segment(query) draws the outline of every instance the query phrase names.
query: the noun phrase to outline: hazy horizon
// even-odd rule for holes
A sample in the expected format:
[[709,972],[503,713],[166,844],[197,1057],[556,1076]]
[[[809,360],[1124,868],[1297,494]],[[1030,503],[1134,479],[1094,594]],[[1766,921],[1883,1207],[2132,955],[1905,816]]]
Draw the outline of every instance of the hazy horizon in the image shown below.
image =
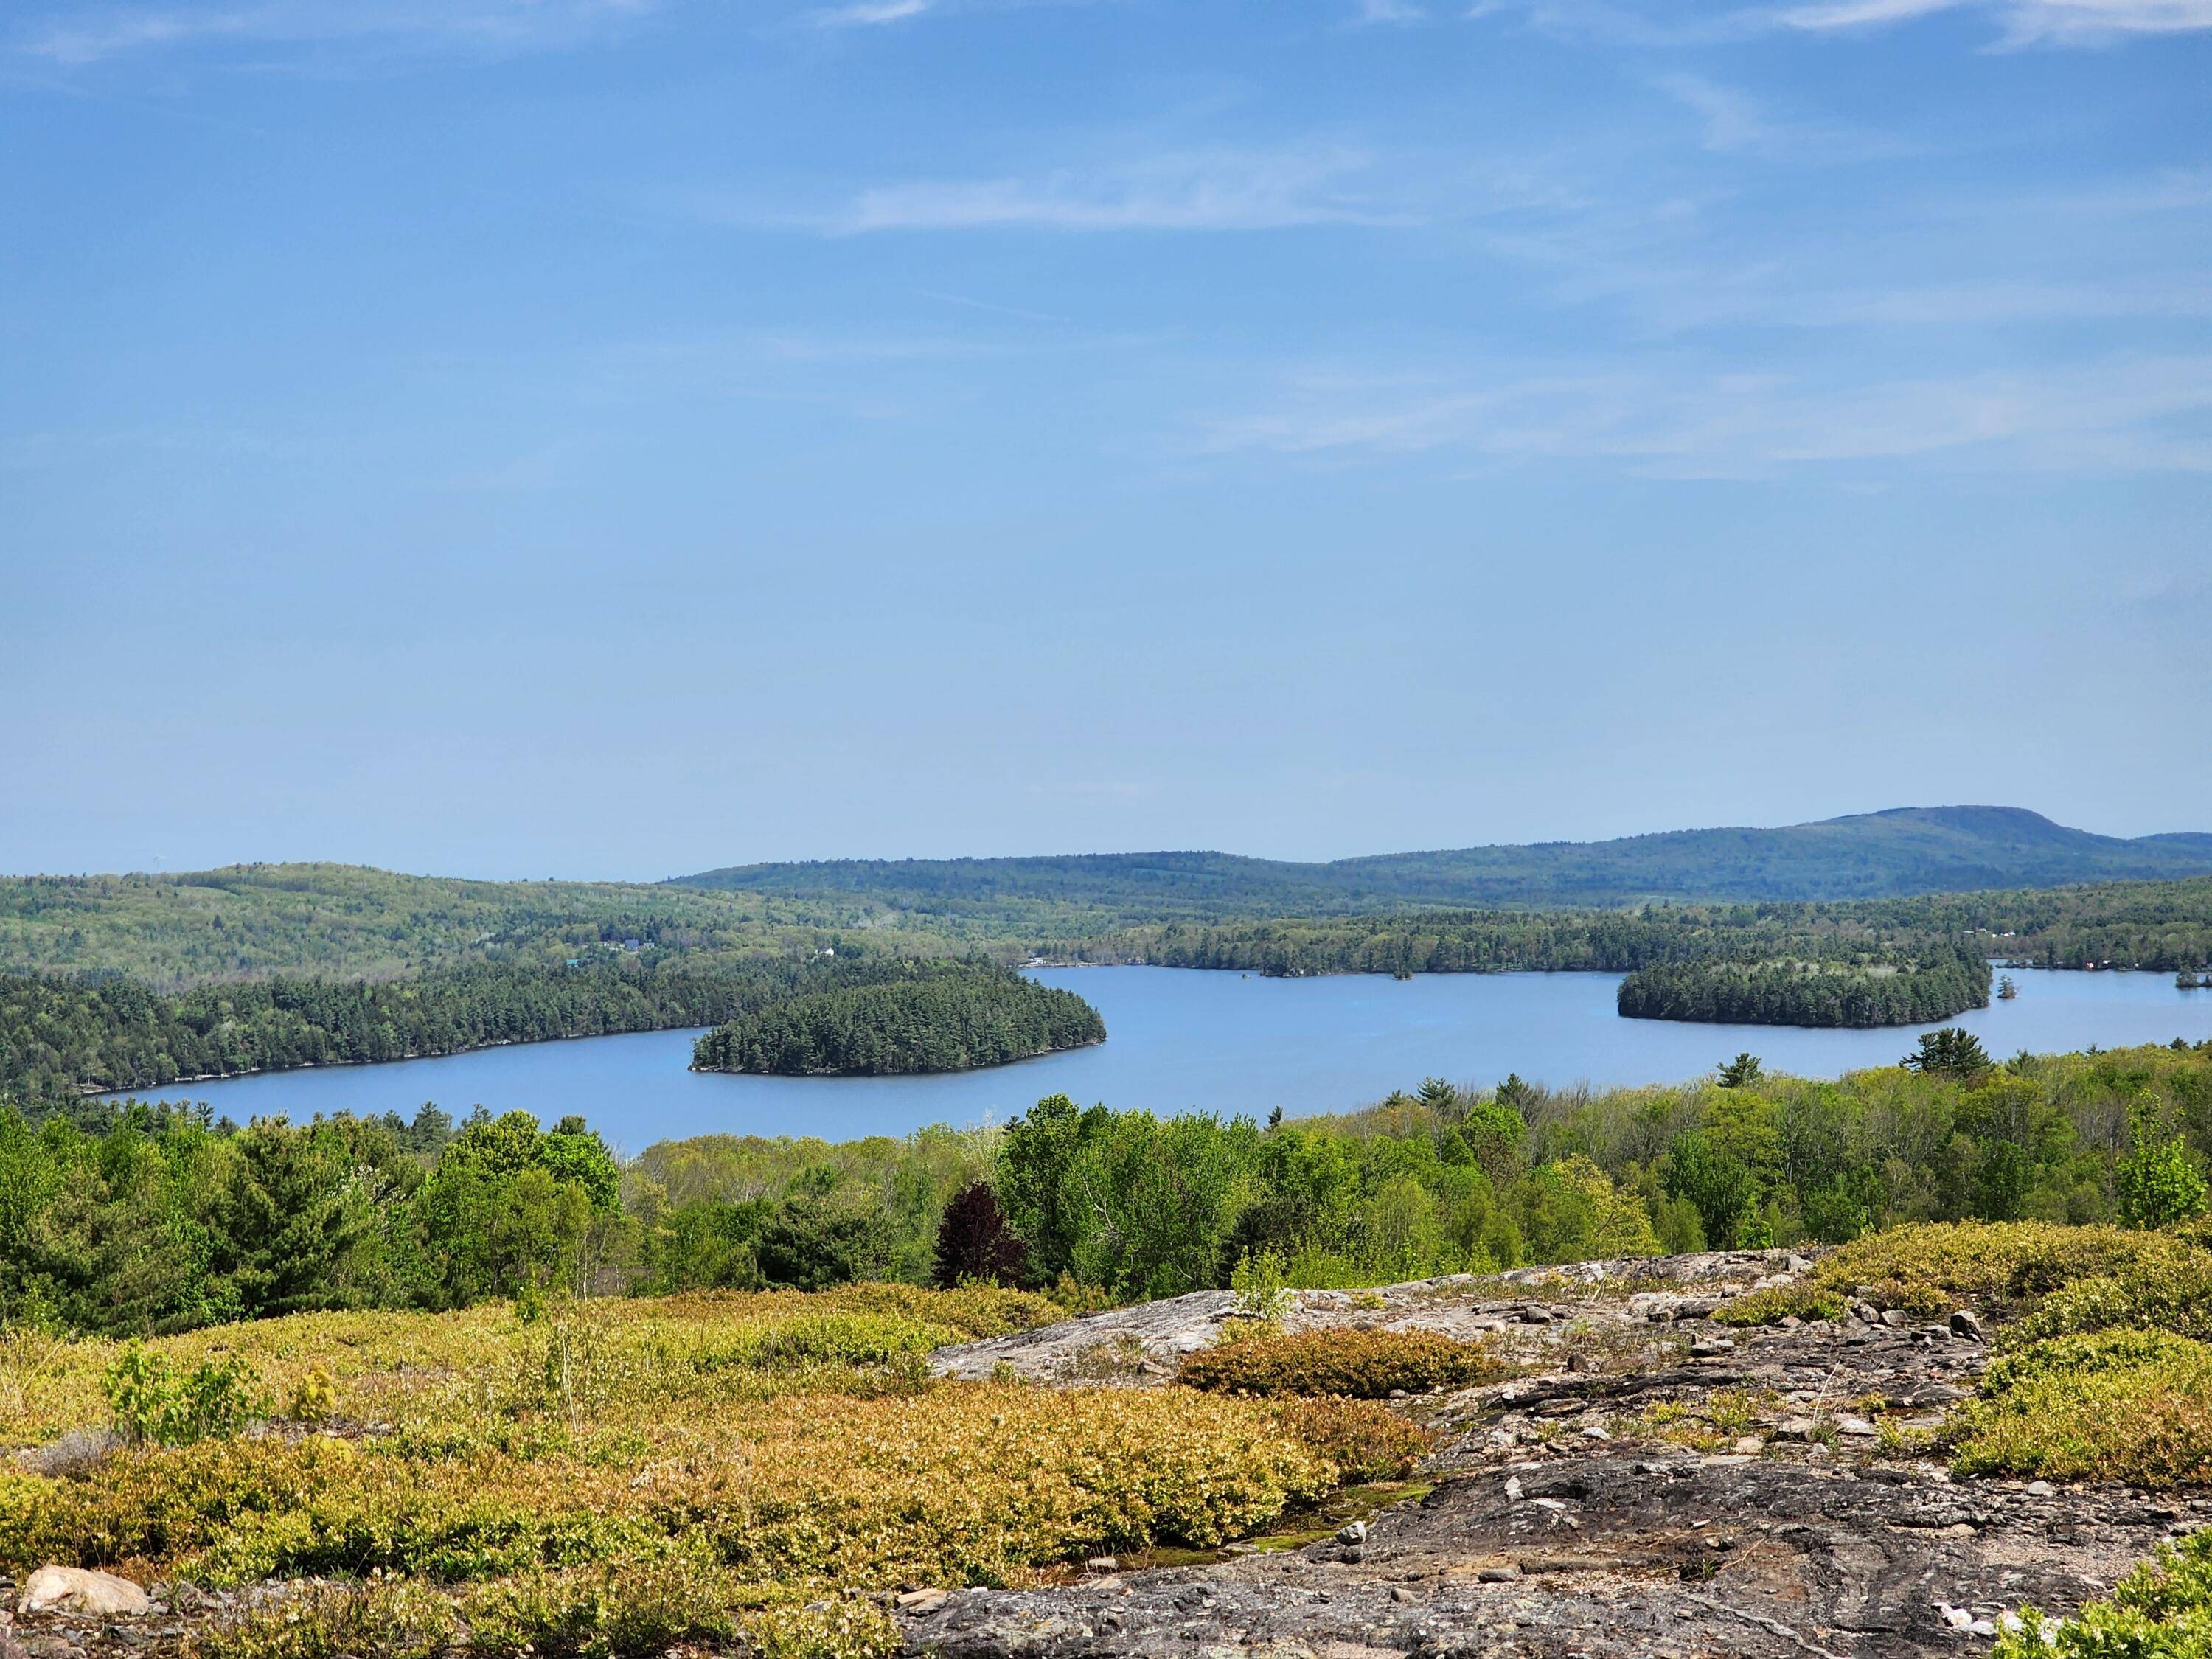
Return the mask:
[[[591,872],[492,874],[476,870],[407,867],[370,860],[342,860],[313,856],[283,859],[231,859],[204,865],[106,870],[13,870],[0,874],[60,877],[183,874],[255,865],[321,864],[380,869],[407,876],[489,881],[557,880],[647,884],[672,881],[716,869],[754,865],[818,862],[884,862],[1171,854],[1215,854],[1277,862],[1317,865],[1363,859],[1505,847],[1573,845],[1707,830],[1784,829],[1834,820],[1799,819],[1775,824],[1685,824],[1632,831],[1620,836],[1553,838],[1540,842],[1464,842],[1420,847],[1378,847],[1322,858],[1251,854],[1235,848],[1192,846],[1014,848],[999,851],[924,854],[896,852],[771,859],[723,859],[660,873],[631,874]],[[1864,817],[1914,807],[1868,808],[1835,817]],[[1941,803],[1942,806],[2017,807],[2018,803]],[[2144,835],[2212,833],[2179,825]],[[2100,835],[2113,834],[2077,823],[2060,827]]]

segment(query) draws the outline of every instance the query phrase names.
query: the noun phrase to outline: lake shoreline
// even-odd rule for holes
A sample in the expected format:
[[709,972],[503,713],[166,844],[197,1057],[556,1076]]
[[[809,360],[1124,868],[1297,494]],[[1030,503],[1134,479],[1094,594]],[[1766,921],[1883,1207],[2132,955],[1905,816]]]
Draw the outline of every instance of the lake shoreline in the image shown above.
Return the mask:
[[[933,1075],[784,1077],[690,1070],[699,1026],[522,1043],[392,1063],[325,1065],[140,1091],[107,1091],[107,1097],[198,1101],[242,1124],[255,1116],[412,1114],[428,1100],[451,1112],[526,1110],[549,1122],[574,1113],[629,1147],[708,1133],[842,1139],[1010,1121],[1051,1094],[1170,1115],[1191,1111],[1264,1119],[1279,1105],[1287,1118],[1347,1110],[1435,1077],[1486,1090],[1510,1074],[1551,1087],[1676,1086],[1708,1074],[1741,1048],[1760,1055],[1768,1070],[1820,1079],[1898,1064],[1911,1045],[1911,1027],[1858,1030],[1711,1024],[1621,1018],[1614,1007],[1620,974],[1559,971],[1416,975],[1340,975],[1272,978],[1244,972],[1086,964],[1087,970],[1032,969],[1045,982],[1074,988],[1101,1013],[1112,1040],[991,1066]],[[1994,1056],[2212,1038],[2212,997],[2173,988],[2170,975],[2015,969],[2021,997],[1959,1018]]]

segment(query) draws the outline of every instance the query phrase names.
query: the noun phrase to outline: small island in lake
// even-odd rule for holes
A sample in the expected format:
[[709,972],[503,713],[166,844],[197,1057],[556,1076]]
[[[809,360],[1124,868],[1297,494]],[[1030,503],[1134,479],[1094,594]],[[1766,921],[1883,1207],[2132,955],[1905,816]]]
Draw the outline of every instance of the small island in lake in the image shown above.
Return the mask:
[[1698,1022],[1841,1028],[1928,1024],[1990,1003],[1990,964],[1971,949],[1917,957],[1765,960],[1717,957],[1654,965],[1627,975],[1619,990],[1616,1007],[1622,1017]]
[[694,1053],[694,1070],[801,1076],[879,1075],[948,1073],[994,1066],[1103,1042],[1107,1031],[1097,1010],[1071,992],[1040,985],[1006,969],[980,963],[917,963],[895,979],[788,998],[739,1015],[699,1039]]

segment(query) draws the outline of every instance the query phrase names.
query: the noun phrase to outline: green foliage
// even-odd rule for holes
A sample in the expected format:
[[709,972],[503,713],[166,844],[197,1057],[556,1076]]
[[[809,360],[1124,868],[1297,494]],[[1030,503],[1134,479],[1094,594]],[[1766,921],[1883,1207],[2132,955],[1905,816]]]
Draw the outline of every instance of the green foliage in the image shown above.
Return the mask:
[[1295,1304],[1295,1295],[1286,1281],[1285,1260],[1277,1250],[1264,1248],[1256,1251],[1248,1250],[1241,1255],[1231,1273],[1231,1288],[1235,1294],[1236,1310],[1245,1318],[1271,1328],[1278,1325]]
[[1977,1037],[1962,1028],[1948,1027],[1920,1036],[1915,1050],[1904,1057],[1901,1063],[1907,1070],[1970,1080],[1977,1079],[1990,1069],[1992,1064]]
[[2192,1218],[2205,1211],[2208,1185],[2182,1139],[2150,1101],[2138,1101],[2130,1110],[2132,1148],[2114,1175],[2119,1218],[2125,1225],[2158,1228]]
[[1257,1395],[1338,1395],[1366,1400],[1385,1399],[1395,1389],[1417,1392],[1439,1387],[1463,1386],[1503,1376],[1508,1369],[1492,1348],[1484,1343],[1459,1341],[1432,1332],[1337,1328],[1291,1334],[1261,1335],[1194,1353],[1185,1361],[1177,1378],[1187,1386],[1212,1391],[1240,1391]]
[[1992,1651],[1996,1659],[2195,1659],[2212,1650],[2212,1534],[2199,1531],[2174,1543],[2160,1545],[2152,1558],[2133,1568],[2108,1596],[2087,1603],[2076,1618],[2059,1621],[2029,1613],[2020,1629],[2004,1633]]
[[1669,1196],[1686,1200],[1698,1210],[1703,1237],[1709,1249],[1735,1249],[1759,1195],[1758,1178],[1746,1162],[1719,1146],[1705,1131],[1690,1130],[1679,1136],[1669,1151],[1662,1186]]
[[787,998],[747,1012],[701,1037],[695,1048],[696,1069],[793,1075],[888,1074],[945,1072],[986,1066],[1105,1040],[1104,1025],[1097,1012],[1071,992],[1044,987],[1009,970],[976,963],[898,963],[894,976],[878,982]]
[[1006,1212],[1029,1244],[1032,1271],[1048,1279],[1063,1273],[1133,1298],[1168,1296],[1219,1285],[1231,1260],[1229,1244],[1261,1155],[1262,1136],[1250,1121],[1195,1114],[1164,1120],[1145,1111],[1115,1112],[1100,1105],[1081,1111],[1066,1097],[1052,1097],[1007,1128],[1000,1150],[999,1192]]
[[258,864],[179,874],[0,878],[0,969],[70,975],[128,975],[166,990],[202,982],[236,983],[276,975],[383,981],[465,963],[562,966],[570,958],[611,960],[678,951],[724,957],[810,958],[833,945],[842,958],[854,947],[842,931],[865,921],[871,943],[942,950],[951,931],[921,920],[871,914],[851,903],[817,905],[664,884],[547,882],[495,883],[402,875],[372,868],[331,864]]
[[880,1208],[865,1202],[852,1203],[808,1195],[792,1196],[766,1220],[754,1247],[762,1275],[771,1286],[811,1291],[881,1276],[891,1252],[892,1240],[887,1218]]
[[482,1113],[471,1120],[443,1152],[415,1198],[413,1208],[424,1245],[436,1264],[436,1282],[425,1287],[424,1298],[434,1304],[454,1306],[561,1285],[581,1291],[622,1233],[620,1216],[608,1217],[602,1198],[613,1189],[612,1159],[597,1137],[578,1127],[551,1134],[541,1133],[536,1118],[518,1110],[494,1119]]
[[1764,1075],[1763,1065],[1759,1057],[1741,1050],[1734,1060],[1725,1062],[1717,1069],[1717,1082],[1723,1088],[1748,1087],[1759,1082]]
[[1723,957],[1659,964],[1638,969],[1626,976],[1617,994],[1618,1012],[1626,1018],[1828,1027],[1865,1027],[1926,1023],[1989,1003],[1989,965],[1974,949],[1960,949],[1919,957],[1853,955],[1842,959],[1741,960]]
[[1714,1322],[1743,1328],[1771,1324],[1789,1316],[1810,1321],[1833,1321],[1844,1316],[1847,1307],[1842,1294],[1810,1285],[1794,1285],[1753,1291],[1729,1301],[1713,1314]]
[[103,1381],[118,1431],[131,1443],[177,1446],[234,1437],[263,1407],[246,1362],[234,1353],[210,1359],[180,1374],[167,1355],[148,1350],[142,1342],[127,1344],[109,1366]]
[[30,1098],[62,1097],[78,1087],[110,1091],[158,1088],[186,1079],[323,1065],[380,1061],[456,1053],[484,1046],[705,1024],[820,983],[875,969],[753,961],[715,964],[675,954],[641,962],[621,957],[556,964],[479,964],[434,969],[410,980],[349,981],[279,978],[211,984],[163,994],[131,978],[86,981],[0,974],[0,1083]]

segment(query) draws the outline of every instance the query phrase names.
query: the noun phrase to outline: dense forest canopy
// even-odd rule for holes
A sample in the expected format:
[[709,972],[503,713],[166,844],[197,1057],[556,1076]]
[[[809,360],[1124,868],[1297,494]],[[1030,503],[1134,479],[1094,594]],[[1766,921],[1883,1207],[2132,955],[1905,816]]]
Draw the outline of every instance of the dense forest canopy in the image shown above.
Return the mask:
[[1614,911],[1440,910],[1123,927],[1054,951],[1073,959],[1290,974],[1498,971],[1517,969],[1632,971],[1660,963],[1792,949],[1813,954],[1970,949],[2012,963],[2055,968],[2130,967],[2172,971],[2212,963],[2212,878],[1850,902],[1721,905],[1655,904]]
[[[845,932],[866,931],[886,951],[908,930],[898,920],[854,902],[806,903],[661,885],[563,882],[483,882],[402,875],[362,866],[325,864],[254,865],[178,875],[0,878],[0,972],[126,973],[161,988],[279,974],[386,978],[462,961],[557,964],[575,955],[635,941],[641,948],[745,955],[805,953],[823,948]],[[949,933],[920,927],[918,948],[943,951]]]
[[0,1108],[0,1324],[154,1332],[321,1307],[445,1307],[556,1288],[648,1292],[932,1277],[942,1219],[953,1198],[986,1182],[1020,1242],[1026,1275],[1084,1297],[1153,1296],[1227,1284],[1242,1263],[1267,1260],[1292,1284],[1347,1287],[1462,1271],[1704,1248],[1840,1241],[1905,1222],[1962,1218],[2126,1222],[2212,1153],[2212,1042],[1994,1062],[1961,1034],[1935,1034],[1895,1065],[1823,1082],[1766,1073],[1749,1055],[1690,1084],[1602,1091],[1435,1080],[1349,1115],[1267,1123],[1046,1101],[1004,1130],[939,1128],[848,1143],[721,1135],[659,1144],[620,1165],[580,1119],[544,1128],[524,1113],[448,1119],[265,1121],[234,1132],[193,1112],[129,1106],[88,1127]]
[[788,1000],[898,976],[907,970],[900,959],[844,957],[727,961],[675,952],[652,957],[591,954],[571,964],[471,963],[404,980],[333,981],[287,977],[207,984],[179,993],[157,993],[136,980],[0,975],[0,1097],[47,1102],[80,1088],[114,1091],[156,1088],[183,1079],[319,1065],[394,1060],[516,1042],[711,1024]]
[[919,914],[1012,919],[1035,906],[1080,906],[1102,923],[1205,920],[1272,915],[1331,915],[1412,905],[1536,908],[1612,907],[1649,900],[1817,900],[2212,874],[2212,835],[2183,834],[2121,839],[2067,828],[2021,808],[1966,806],[1898,809],[1782,828],[1682,830],[1600,842],[1499,846],[1354,858],[1321,865],[1273,861],[1212,853],[1163,853],[936,860],[843,861],[733,866],[679,878],[689,887],[796,896],[862,898]]
[[1626,975],[1616,994],[1618,1012],[1625,1018],[1823,1027],[1869,1027],[1929,1024],[1989,1003],[1991,975],[1988,963],[1977,951],[1963,950],[1921,957],[1760,959],[1713,957],[1645,967]]
[[[759,1007],[763,993],[840,989],[907,960],[1133,962],[1278,974],[1591,969],[1635,973],[1705,961],[1984,957],[2032,965],[2139,967],[2198,975],[2212,967],[2212,878],[1852,900],[1642,904],[1610,909],[1447,908],[1369,887],[1340,888],[1319,913],[1274,914],[1266,904],[1316,900],[1315,888],[1284,887],[1261,862],[1178,854],[1155,860],[982,860],[940,883],[950,865],[775,866],[852,875],[851,891],[764,892],[608,884],[463,882],[326,865],[252,866],[190,876],[0,878],[0,1091],[30,1102],[75,1087],[153,1088],[192,1075],[450,1053],[488,1044],[718,1022]],[[2075,847],[2078,833],[1998,809],[1948,809],[1800,827],[1843,836],[1863,862],[1875,844],[1955,846],[1962,835],[2002,845]],[[1866,983],[1854,1000],[1798,987],[1790,1018],[1942,1018],[1971,1005],[1941,969],[1922,969],[1903,984]],[[951,1036],[982,1012],[945,1001],[910,1027],[930,1065],[969,1054],[1013,1056],[1087,1039],[1048,1020]],[[888,1051],[859,1057],[860,1021],[842,1004],[807,1013],[824,1024],[803,1037],[794,1019],[750,1038],[745,1065],[892,1065]],[[1783,994],[1771,975],[1751,995],[1738,972],[1643,980],[1626,1012],[1676,1006],[1757,1006]],[[2110,844],[2163,859],[2207,838],[2180,836]],[[1691,862],[1711,854],[1709,842],[1649,836]],[[915,890],[884,896],[866,884],[890,867]],[[1354,891],[1382,908],[1349,914]]]
[[699,1039],[693,1060],[696,1069],[788,1075],[881,1075],[950,1072],[989,1066],[1103,1041],[1106,1030],[1098,1013],[1073,993],[1040,985],[1009,970],[986,963],[903,964],[890,978],[784,999],[742,1013]]
[[[158,988],[276,975],[384,979],[468,963],[555,964],[599,951],[779,958],[863,947],[870,953],[1146,962],[1279,972],[1457,971],[1514,968],[1634,969],[1709,951],[1816,939],[1892,949],[1974,942],[2004,959],[2050,966],[2138,965],[2174,971],[2212,966],[2212,878],[1855,900],[1611,903],[1542,909],[1439,899],[1417,886],[1322,888],[1267,872],[1335,870],[1198,854],[935,864],[763,866],[763,888],[454,881],[331,865],[254,866],[181,876],[0,878],[0,972],[130,975]],[[1907,831],[1929,814],[1838,821],[1914,845]],[[2188,848],[2212,838],[2179,836],[2114,846]],[[1656,836],[1691,865],[1711,848]]]

